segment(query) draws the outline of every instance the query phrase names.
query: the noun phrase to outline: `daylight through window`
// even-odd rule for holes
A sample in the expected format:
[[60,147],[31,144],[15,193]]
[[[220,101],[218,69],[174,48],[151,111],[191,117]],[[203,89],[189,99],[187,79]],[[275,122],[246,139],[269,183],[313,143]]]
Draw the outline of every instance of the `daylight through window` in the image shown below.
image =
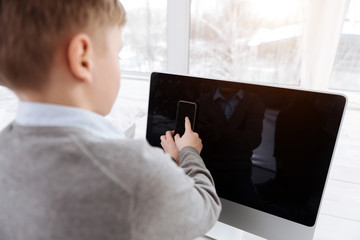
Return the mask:
[[301,53],[301,44],[304,25],[304,1],[295,0],[193,0],[191,7],[191,24],[190,57],[189,70],[192,75],[253,82],[265,82],[298,85],[300,81]]

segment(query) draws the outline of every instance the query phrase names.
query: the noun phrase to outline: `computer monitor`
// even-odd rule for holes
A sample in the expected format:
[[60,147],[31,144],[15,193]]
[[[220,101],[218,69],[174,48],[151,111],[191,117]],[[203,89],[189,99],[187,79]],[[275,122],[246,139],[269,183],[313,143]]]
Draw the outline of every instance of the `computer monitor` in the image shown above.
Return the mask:
[[146,137],[151,145],[160,147],[160,136],[169,130],[174,130],[180,102],[189,103],[189,111],[196,111],[194,122],[194,130],[198,132],[203,142],[202,158],[214,178],[215,186],[223,204],[223,208],[219,221],[269,239],[312,239],[332,157],[346,102],[346,98],[340,95],[252,84],[208,79],[160,73],[153,73],[151,77],[147,129]]

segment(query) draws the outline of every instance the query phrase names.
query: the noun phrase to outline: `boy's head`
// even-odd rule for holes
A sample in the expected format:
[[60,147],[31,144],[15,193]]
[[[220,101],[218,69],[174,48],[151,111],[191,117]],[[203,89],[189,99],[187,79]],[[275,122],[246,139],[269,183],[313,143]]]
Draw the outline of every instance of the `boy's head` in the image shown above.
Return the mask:
[[117,0],[0,0],[0,80],[2,84],[14,90],[20,98],[26,100],[41,101],[81,107],[104,115],[109,112],[117,94],[120,80],[120,71],[117,57],[122,45],[121,36],[121,30],[125,22],[125,12],[121,3]]

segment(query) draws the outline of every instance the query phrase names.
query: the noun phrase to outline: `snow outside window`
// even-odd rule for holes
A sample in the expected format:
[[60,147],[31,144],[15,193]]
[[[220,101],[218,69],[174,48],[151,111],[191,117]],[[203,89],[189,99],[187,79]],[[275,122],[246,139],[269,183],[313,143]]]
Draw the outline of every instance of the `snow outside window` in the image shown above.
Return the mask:
[[360,0],[350,0],[348,11],[344,21],[342,31],[333,69],[330,85],[330,87],[335,89],[350,90],[360,90],[360,16],[359,12],[360,8]]
[[123,35],[124,43],[124,47],[120,53],[121,65],[121,69],[125,71],[140,72],[165,71],[167,67],[167,0],[121,0],[127,13],[127,22],[125,26]]
[[300,81],[302,36],[305,24],[305,1],[295,0],[192,0],[191,7],[191,28],[189,70],[191,75],[252,82],[264,82],[291,85],[299,85]]

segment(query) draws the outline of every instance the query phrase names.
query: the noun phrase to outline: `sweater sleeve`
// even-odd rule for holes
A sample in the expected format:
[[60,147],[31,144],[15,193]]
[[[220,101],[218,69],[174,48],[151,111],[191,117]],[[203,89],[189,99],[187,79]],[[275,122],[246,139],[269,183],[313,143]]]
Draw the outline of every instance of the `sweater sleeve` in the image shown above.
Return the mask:
[[219,216],[221,209],[221,204],[216,192],[212,178],[203,161],[195,149],[191,147],[187,147],[182,150],[179,157],[180,163],[180,167],[176,166],[168,155],[164,154],[161,150],[148,147],[146,151],[147,164],[151,163],[151,165],[144,166],[151,172],[140,184],[137,190],[135,211],[133,217],[135,224],[133,227],[135,239],[193,239],[206,233],[216,222]]

